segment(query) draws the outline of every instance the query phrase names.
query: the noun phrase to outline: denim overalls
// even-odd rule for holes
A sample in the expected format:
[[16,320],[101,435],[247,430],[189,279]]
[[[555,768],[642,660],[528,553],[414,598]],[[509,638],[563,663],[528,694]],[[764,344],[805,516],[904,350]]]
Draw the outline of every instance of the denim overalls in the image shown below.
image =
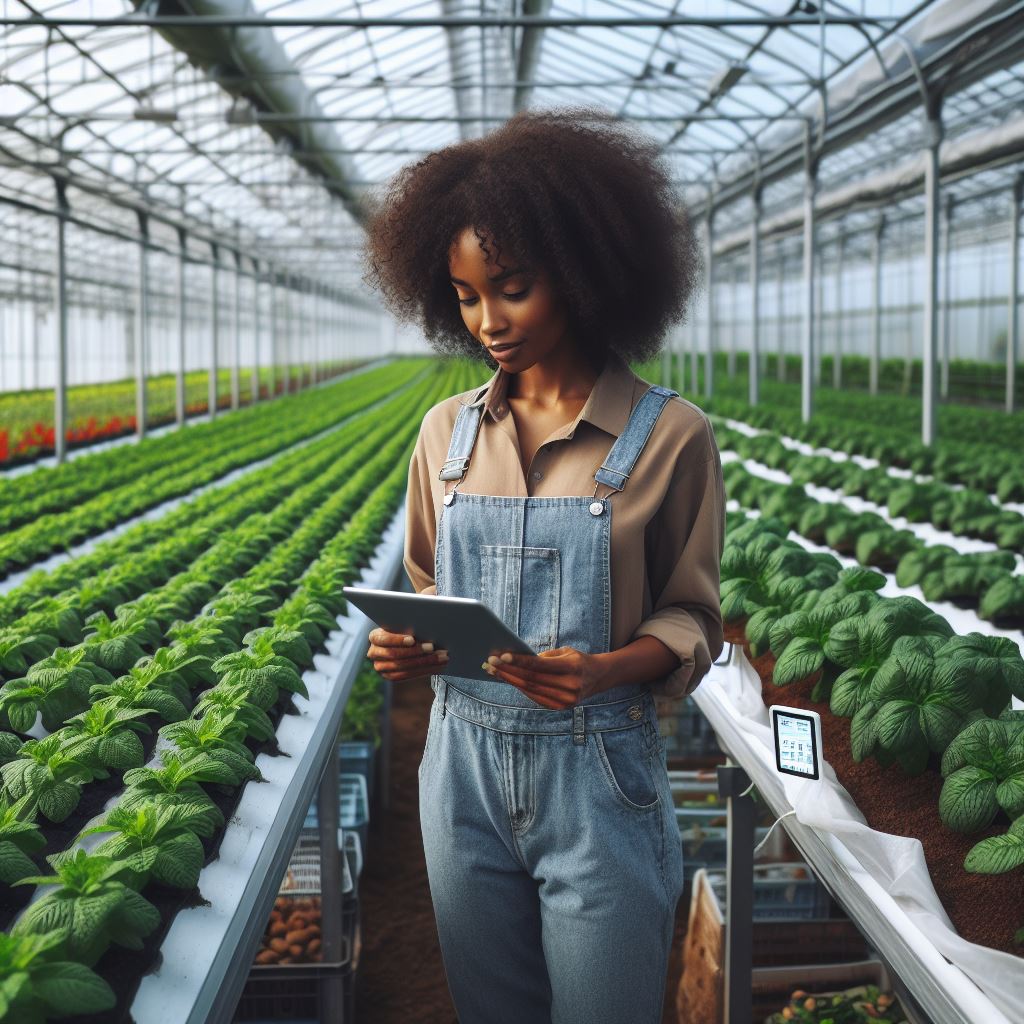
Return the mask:
[[[419,773],[421,825],[430,887],[449,989],[461,1024],[659,1024],[676,910],[683,886],[682,849],[649,684],[624,684],[562,711],[543,708],[510,683],[435,675],[428,731]],[[591,654],[610,650],[610,497],[519,497],[462,493],[447,483],[436,543],[436,594],[479,598],[537,651],[566,645]],[[620,493],[672,391],[656,385],[645,393],[594,479]],[[459,410],[441,480],[461,482],[473,450],[483,410],[481,396]]]

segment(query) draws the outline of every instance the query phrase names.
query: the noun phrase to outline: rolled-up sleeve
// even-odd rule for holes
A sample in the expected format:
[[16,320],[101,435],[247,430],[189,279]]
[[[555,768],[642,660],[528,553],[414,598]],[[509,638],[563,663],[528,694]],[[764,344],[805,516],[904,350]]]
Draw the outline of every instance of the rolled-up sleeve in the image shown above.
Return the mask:
[[710,421],[704,416],[706,429],[694,437],[695,444],[683,446],[663,502],[644,533],[647,574],[653,602],[652,611],[636,629],[630,639],[650,634],[662,642],[680,658],[681,664],[662,680],[651,684],[651,692],[659,696],[674,697],[691,694],[725,646],[720,601],[720,563],[724,546],[725,522],[725,496],[720,456]]
[[434,576],[436,521],[431,487],[430,470],[426,453],[426,435],[428,431],[429,412],[424,418],[409,467],[406,501],[406,524],[403,563],[411,584],[417,593],[435,594],[436,590]]

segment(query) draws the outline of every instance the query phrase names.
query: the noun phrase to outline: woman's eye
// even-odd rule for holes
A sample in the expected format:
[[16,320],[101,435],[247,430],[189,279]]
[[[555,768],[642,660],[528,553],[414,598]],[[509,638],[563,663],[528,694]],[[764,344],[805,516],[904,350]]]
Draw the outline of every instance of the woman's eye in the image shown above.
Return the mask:
[[[502,293],[503,297],[517,301],[525,297],[528,293],[530,289],[526,288],[516,293]],[[464,299],[459,299],[459,304],[464,305],[470,305],[477,301],[476,297]]]

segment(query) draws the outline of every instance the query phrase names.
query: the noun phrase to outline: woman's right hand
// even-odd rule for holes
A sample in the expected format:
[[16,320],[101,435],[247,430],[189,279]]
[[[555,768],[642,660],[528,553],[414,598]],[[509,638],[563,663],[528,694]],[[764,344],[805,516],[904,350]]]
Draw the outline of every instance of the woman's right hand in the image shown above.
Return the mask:
[[376,626],[369,634],[370,646],[366,654],[373,662],[374,669],[389,681],[401,681],[435,673],[448,659],[448,651],[435,649],[431,642],[420,643],[410,634],[393,633]]

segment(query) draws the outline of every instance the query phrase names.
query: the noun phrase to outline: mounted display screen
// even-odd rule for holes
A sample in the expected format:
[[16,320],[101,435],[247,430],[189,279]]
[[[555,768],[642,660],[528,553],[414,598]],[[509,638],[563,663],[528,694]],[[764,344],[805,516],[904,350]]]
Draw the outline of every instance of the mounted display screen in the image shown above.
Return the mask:
[[821,746],[820,717],[816,712],[773,706],[770,711],[774,737],[777,770],[782,773],[812,780],[820,780]]

